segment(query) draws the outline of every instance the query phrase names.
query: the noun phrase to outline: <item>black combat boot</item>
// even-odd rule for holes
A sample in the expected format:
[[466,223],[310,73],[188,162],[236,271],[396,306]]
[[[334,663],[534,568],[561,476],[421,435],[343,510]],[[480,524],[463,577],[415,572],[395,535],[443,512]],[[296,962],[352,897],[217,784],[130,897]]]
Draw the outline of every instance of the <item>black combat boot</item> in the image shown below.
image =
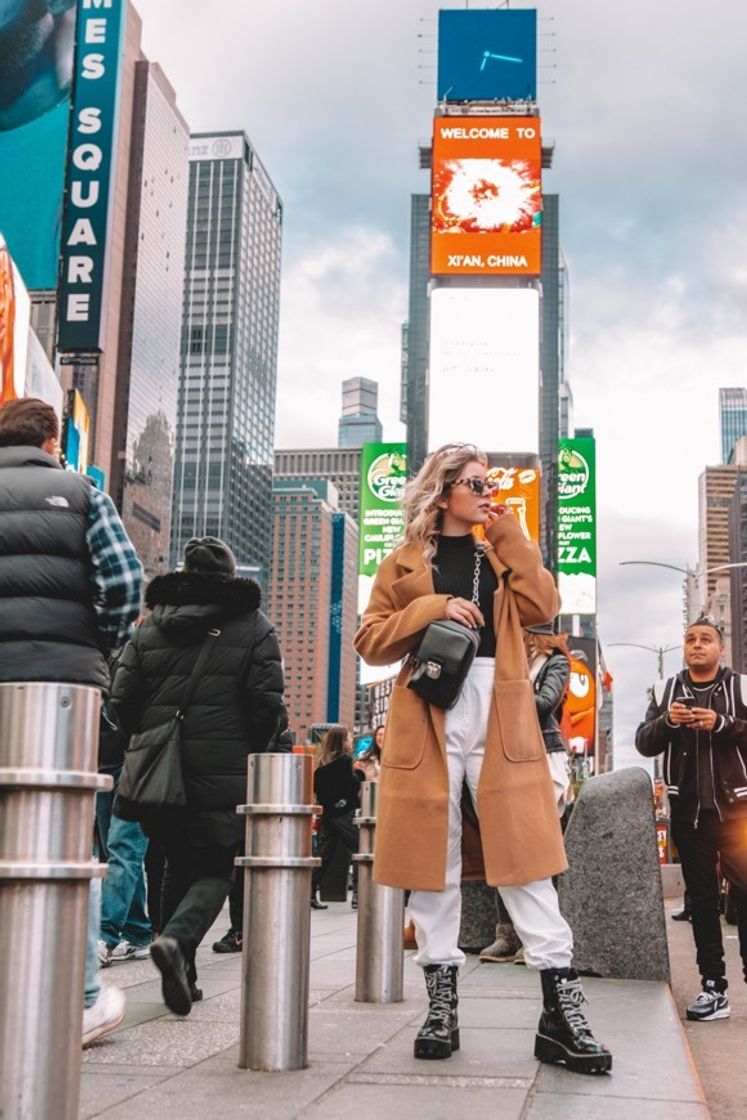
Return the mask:
[[457,1014],[457,966],[441,965],[430,965],[425,967],[424,972],[429,1001],[429,1011],[425,1022],[417,1034],[414,1045],[414,1057],[422,1059],[444,1059],[450,1057],[453,1052],[459,1049],[459,1034]]
[[544,1008],[541,1016],[535,1041],[535,1057],[540,1061],[553,1064],[564,1063],[570,1071],[589,1074],[605,1073],[612,1069],[612,1056],[602,1043],[596,1041],[580,1007],[585,999],[577,974],[572,968],[541,970],[541,976]]

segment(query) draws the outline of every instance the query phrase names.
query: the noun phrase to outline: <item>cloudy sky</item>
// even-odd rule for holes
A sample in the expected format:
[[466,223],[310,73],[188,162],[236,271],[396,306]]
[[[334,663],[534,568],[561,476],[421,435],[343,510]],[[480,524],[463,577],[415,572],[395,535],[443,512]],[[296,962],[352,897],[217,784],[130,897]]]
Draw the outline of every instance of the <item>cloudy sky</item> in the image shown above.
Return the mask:
[[[600,629],[604,642],[676,643],[681,632],[681,586],[676,571],[618,567],[624,559],[656,559],[683,566],[697,559],[697,478],[704,465],[719,460],[717,393],[719,385],[744,385],[747,359],[747,193],[745,186],[747,8],[731,1],[661,0],[538,0],[543,134],[556,140],[555,166],[544,186],[561,194],[562,241],[572,280],[570,370],[578,426],[593,426],[597,434],[600,519]],[[341,379],[358,373],[379,380],[386,438],[402,437],[398,421],[399,329],[407,307],[409,193],[427,189],[427,175],[417,170],[417,138],[429,136],[435,92],[436,10],[463,4],[433,0],[277,0],[271,5],[224,0],[201,4],[179,0],[134,0],[143,18],[145,53],[162,64],[177,90],[180,106],[194,130],[246,129],[286,202],[278,408],[278,446],[335,445]],[[641,650],[612,648],[606,653],[616,681],[616,739],[623,760],[656,670],[656,656]],[[678,654],[668,655],[667,671],[678,668]]]

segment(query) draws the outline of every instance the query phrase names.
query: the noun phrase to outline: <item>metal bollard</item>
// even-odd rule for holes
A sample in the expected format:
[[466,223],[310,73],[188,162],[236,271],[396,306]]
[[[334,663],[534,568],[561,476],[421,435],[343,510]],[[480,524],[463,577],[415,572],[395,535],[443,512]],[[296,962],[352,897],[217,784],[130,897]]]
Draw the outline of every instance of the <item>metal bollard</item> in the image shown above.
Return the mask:
[[111,778],[97,775],[100,693],[93,687],[48,683],[0,683],[0,1116],[22,1120],[53,1117],[57,1120],[75,1120],[78,1116],[85,956],[90,879],[105,874],[107,867],[91,860],[95,791],[111,787]]
[[311,871],[322,862],[311,856],[311,816],[321,810],[313,804],[313,759],[305,755],[271,753],[248,756],[247,805],[239,806],[236,811],[247,816],[245,855],[234,862],[245,874],[239,1069],[275,1071],[302,1069],[307,1067],[308,1023]]
[[361,785],[361,809],[356,821],[360,831],[359,853],[352,858],[358,865],[358,905],[355,1001],[371,1003],[393,1003],[402,1001],[404,955],[403,942],[404,908],[404,890],[376,884],[372,879],[378,783],[367,781]]

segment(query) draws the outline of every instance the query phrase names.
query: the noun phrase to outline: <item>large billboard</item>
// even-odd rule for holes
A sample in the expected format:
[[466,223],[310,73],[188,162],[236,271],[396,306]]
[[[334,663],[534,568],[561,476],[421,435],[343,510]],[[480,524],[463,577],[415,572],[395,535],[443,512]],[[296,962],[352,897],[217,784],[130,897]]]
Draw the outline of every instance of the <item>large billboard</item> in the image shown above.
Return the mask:
[[431,271],[433,275],[503,275],[538,276],[541,270],[541,225],[542,217],[540,121],[538,117],[446,116],[434,119],[432,187]]
[[93,352],[101,350],[102,307],[106,285],[106,252],[111,217],[110,198],[113,174],[124,20],[127,0],[80,0],[77,38],[72,115],[63,222],[59,299],[58,349],[62,353]]
[[1,233],[0,234],[0,405],[25,395],[28,340],[30,329],[30,300],[19,271]]
[[564,439],[559,442],[558,471],[558,584],[561,597],[563,614],[596,614],[596,477],[595,440],[590,437],[570,439]]
[[443,10],[439,12],[438,43],[438,75],[437,88],[439,101],[537,100],[537,15],[534,9],[513,10],[497,9],[493,10]]
[[[361,614],[368,603],[375,576],[381,563],[403,537],[404,519],[401,505],[407,476],[406,443],[367,443],[361,448],[359,520],[359,558],[358,609]],[[386,667],[370,667],[361,662],[361,683],[366,684],[390,675],[391,670]]]
[[[516,517],[526,537],[536,543],[540,542],[541,500],[541,468],[538,456],[501,455],[493,452],[488,452],[488,479],[497,487],[492,496],[492,503],[505,505]],[[475,526],[477,536],[484,536],[484,531],[481,526]]]
[[57,282],[65,164],[73,64],[76,9],[76,0],[57,0],[41,3],[37,0],[18,0],[0,3],[0,203],[0,228],[29,289],[55,289]]
[[429,439],[430,451],[445,443],[464,441],[504,453],[538,453],[539,441],[539,294],[534,288],[463,288],[439,287],[431,292],[429,382]]

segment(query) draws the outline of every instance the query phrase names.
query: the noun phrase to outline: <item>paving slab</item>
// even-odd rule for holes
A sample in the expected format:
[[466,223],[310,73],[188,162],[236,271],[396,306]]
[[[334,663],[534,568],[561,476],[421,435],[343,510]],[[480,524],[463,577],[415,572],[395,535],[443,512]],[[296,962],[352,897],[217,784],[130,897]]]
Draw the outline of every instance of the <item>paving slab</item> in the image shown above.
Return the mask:
[[[413,1083],[401,1082],[372,1084],[356,1082],[335,1087],[320,1100],[299,1114],[303,1120],[357,1120],[378,1120],[387,1115],[399,1115],[414,1120],[419,1117],[435,1120],[459,1120],[468,1113],[470,1120],[519,1120],[525,1100],[525,1089],[467,1084],[443,1085],[443,1078]],[[426,1104],[423,1088],[432,1087],[433,1080],[438,1080],[436,1099],[429,1093]]]
[[[410,1120],[482,1120],[671,1120],[707,1120],[708,1115],[677,1012],[665,984],[591,979],[584,981],[592,1027],[614,1050],[614,1071],[610,1077],[585,1078],[538,1064],[533,1057],[534,1031],[541,1007],[539,977],[530,970],[509,964],[486,964],[469,957],[460,977],[461,1050],[446,1062],[417,1062],[412,1055],[413,1039],[426,1010],[425,986],[409,952],[405,959],[404,1001],[390,1005],[369,1005],[354,1002],[355,914],[342,904],[313,915],[308,1070],[280,1074],[257,1073],[236,1069],[239,1025],[241,957],[212,954],[210,945],[227,927],[224,914],[198,953],[199,982],[206,995],[185,1020],[170,1015],[160,1000],[160,981],[150,961],[134,962],[105,971],[103,981],[123,983],[129,999],[124,1027],[93,1046],[83,1057],[81,1120],[163,1120],[173,1116],[185,1120],[252,1118],[320,1120],[379,1118],[395,1110]],[[717,1118],[736,1120],[743,1112]]]

